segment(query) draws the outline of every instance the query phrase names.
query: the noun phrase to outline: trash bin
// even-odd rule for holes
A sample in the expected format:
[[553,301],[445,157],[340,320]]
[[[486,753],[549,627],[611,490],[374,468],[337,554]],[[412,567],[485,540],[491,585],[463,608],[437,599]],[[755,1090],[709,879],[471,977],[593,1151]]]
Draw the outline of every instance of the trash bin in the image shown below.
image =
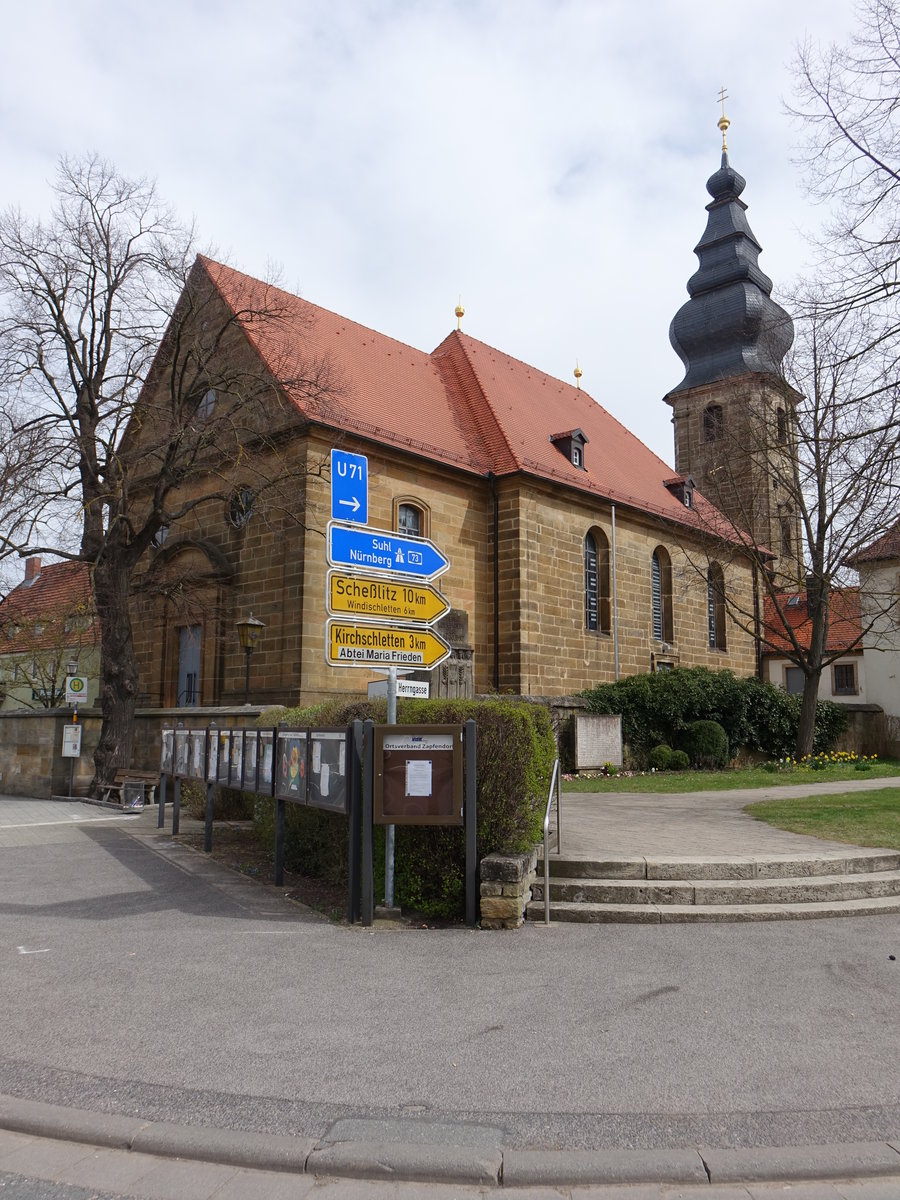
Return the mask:
[[145,803],[145,782],[138,780],[125,780],[122,785],[122,808],[129,810],[143,810]]

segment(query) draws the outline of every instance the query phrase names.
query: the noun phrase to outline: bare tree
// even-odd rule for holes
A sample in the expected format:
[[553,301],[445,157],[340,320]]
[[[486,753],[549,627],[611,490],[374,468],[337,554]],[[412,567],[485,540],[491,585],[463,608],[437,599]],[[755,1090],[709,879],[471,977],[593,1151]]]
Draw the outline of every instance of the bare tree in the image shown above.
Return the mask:
[[[705,553],[689,555],[693,566],[710,580],[710,639],[713,646],[717,602],[737,625],[764,642],[763,615],[769,614],[769,631],[785,656],[803,672],[804,686],[796,750],[799,757],[812,752],[817,694],[822,673],[839,656],[868,644],[895,607],[896,595],[871,596],[856,635],[839,646],[828,646],[835,591],[855,583],[854,562],[858,553],[896,525],[900,492],[900,390],[895,339],[874,339],[867,309],[853,306],[839,310],[815,288],[794,296],[796,338],[782,378],[748,402],[728,406],[744,415],[740,423],[722,430],[718,465],[707,471],[703,484],[707,499],[727,513],[737,531],[737,541],[724,541],[712,519],[707,519]],[[710,575],[711,565],[738,555],[753,562],[761,598],[749,605],[737,590]],[[763,501],[775,515],[770,524],[772,545],[743,531],[759,529]],[[800,627],[792,612],[800,593],[807,618]],[[837,605],[843,616],[846,602]]]
[[101,634],[100,697],[102,729],[95,757],[95,784],[109,781],[131,757],[138,678],[128,606],[135,569],[161,531],[197,507],[228,497],[238,476],[253,488],[260,509],[296,512],[297,478],[310,468],[290,455],[288,433],[300,418],[287,393],[323,402],[330,385],[325,364],[314,362],[288,379],[262,365],[249,336],[262,322],[276,325],[284,319],[282,294],[270,286],[249,282],[244,303],[224,303],[202,258],[195,259],[193,230],[182,226],[160,199],[152,181],[124,179],[108,162],[94,157],[61,161],[55,188],[56,204],[48,222],[32,221],[15,210],[0,217],[0,407],[8,424],[12,453],[24,459],[37,444],[40,457],[31,477],[27,520],[0,529],[0,553],[48,553],[89,562]]
[[829,205],[832,214],[821,242],[820,280],[830,307],[875,306],[886,329],[897,330],[895,299],[900,276],[900,10],[896,0],[863,0],[858,9],[859,27],[846,44],[822,47],[809,40],[798,49],[794,66],[795,98],[788,110],[800,123],[803,139],[799,161],[811,196]]

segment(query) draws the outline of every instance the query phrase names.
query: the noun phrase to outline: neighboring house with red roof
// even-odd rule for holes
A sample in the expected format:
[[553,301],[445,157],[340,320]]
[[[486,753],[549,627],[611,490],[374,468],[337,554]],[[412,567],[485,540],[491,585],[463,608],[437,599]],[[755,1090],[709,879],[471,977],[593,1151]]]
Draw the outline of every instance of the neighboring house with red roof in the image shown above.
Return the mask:
[[89,567],[82,562],[64,561],[44,565],[38,556],[25,559],[24,579],[0,602],[0,710],[52,708],[64,704],[68,672],[88,677],[86,704],[97,701],[99,673],[99,629],[92,604]]
[[[859,588],[851,587],[831,591],[829,621],[825,649],[829,661],[822,672],[818,694],[820,699],[856,704],[868,703],[872,698],[867,691],[868,662],[864,654]],[[809,649],[811,622],[808,615],[806,591],[779,593],[777,600],[770,595],[765,596],[765,639],[762,651],[764,678],[792,693],[803,693],[804,672],[788,656],[795,644],[805,651]]]

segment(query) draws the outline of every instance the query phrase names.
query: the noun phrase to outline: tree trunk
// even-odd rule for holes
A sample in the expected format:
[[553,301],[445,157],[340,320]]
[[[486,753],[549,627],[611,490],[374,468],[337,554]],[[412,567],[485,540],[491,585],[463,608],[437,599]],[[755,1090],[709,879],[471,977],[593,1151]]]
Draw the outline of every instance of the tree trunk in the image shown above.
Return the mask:
[[102,724],[100,738],[94,754],[95,773],[91,785],[91,793],[96,795],[101,785],[112,783],[117,769],[131,765],[134,731],[134,717],[138,687],[138,675],[129,610],[131,568],[125,553],[108,547],[94,567],[94,592],[101,632],[100,697]]
[[795,755],[798,760],[812,754],[815,729],[815,723],[818,691],[821,674],[821,670],[805,676]]

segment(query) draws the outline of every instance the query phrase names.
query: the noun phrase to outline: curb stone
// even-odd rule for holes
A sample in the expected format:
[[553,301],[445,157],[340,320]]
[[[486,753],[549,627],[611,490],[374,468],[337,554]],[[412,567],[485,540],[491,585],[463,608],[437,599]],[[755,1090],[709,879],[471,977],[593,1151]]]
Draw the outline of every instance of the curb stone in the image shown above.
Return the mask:
[[417,1182],[473,1184],[496,1187],[622,1185],[646,1184],[699,1185],[698,1196],[712,1185],[900,1177],[900,1139],[882,1142],[742,1149],[620,1150],[592,1151],[515,1150],[489,1145],[430,1144],[426,1141],[329,1141],[258,1132],[150,1121],[0,1095],[0,1129],[27,1135],[188,1160],[288,1173]]

